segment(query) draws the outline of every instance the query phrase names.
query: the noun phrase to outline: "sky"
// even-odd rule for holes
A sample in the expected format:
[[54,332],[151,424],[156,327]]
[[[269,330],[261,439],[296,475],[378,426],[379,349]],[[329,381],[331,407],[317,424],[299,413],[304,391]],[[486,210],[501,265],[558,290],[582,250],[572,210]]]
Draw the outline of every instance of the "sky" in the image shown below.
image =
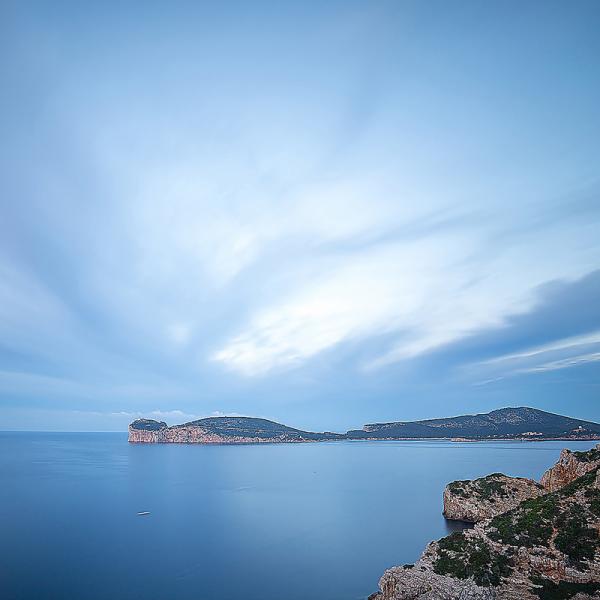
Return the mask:
[[131,420],[143,416],[174,424],[216,414],[261,416],[306,429],[344,431],[371,422],[448,416],[524,405],[600,422],[600,4],[596,2],[467,1],[195,2],[37,2],[5,0],[0,8],[0,429],[29,430],[124,431]]

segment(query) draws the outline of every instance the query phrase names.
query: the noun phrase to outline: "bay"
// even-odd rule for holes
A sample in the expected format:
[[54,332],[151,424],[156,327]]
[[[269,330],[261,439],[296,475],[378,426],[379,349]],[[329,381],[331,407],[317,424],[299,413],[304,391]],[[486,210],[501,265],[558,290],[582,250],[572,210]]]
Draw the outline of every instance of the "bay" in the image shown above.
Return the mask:
[[269,445],[132,445],[122,433],[38,433],[0,432],[0,597],[7,600],[54,599],[99,600],[133,599],[158,600],[359,600],[376,590],[379,577],[388,566],[414,562],[430,540],[444,536],[459,525],[446,522],[441,515],[443,487],[451,480],[478,477],[494,472],[537,478],[554,463],[563,447],[584,451],[594,446],[594,442],[494,442],[460,443],[437,441],[391,442],[341,442]]

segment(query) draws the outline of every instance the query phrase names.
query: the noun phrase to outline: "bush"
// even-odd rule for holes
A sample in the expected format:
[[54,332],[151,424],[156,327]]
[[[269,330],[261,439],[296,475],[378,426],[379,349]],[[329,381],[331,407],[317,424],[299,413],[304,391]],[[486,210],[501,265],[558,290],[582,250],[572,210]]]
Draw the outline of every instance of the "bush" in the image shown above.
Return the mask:
[[557,584],[548,579],[540,577],[532,577],[531,580],[537,587],[532,590],[541,600],[567,600],[579,593],[593,595],[596,591],[600,590],[600,583],[575,583],[562,581]]
[[547,546],[553,531],[553,522],[558,512],[557,499],[552,495],[526,500],[516,509],[495,517],[490,524],[492,530],[488,534],[491,539],[508,545],[529,547],[538,546]]
[[559,550],[567,555],[574,566],[581,568],[586,567],[585,563],[593,559],[599,544],[598,530],[588,527],[585,517],[576,507],[572,507],[568,513],[557,520],[559,531],[555,539],[555,545]]
[[495,554],[481,538],[469,539],[461,533],[456,533],[439,541],[438,559],[434,563],[434,570],[437,574],[450,576],[461,579],[472,577],[477,584],[483,586],[497,586],[500,582],[502,577],[509,575],[512,571],[509,558],[501,554]]

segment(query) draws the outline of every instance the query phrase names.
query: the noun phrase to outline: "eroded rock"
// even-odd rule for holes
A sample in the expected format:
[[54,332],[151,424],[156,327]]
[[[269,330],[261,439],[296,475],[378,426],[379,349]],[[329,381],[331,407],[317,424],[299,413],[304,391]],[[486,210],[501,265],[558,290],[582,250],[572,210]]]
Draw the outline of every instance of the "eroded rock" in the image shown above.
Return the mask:
[[567,449],[562,449],[558,462],[551,468],[546,471],[541,479],[541,483],[546,490],[550,491],[554,491],[561,488],[590,471],[596,469],[600,464],[600,444],[591,450],[586,452],[574,452]]

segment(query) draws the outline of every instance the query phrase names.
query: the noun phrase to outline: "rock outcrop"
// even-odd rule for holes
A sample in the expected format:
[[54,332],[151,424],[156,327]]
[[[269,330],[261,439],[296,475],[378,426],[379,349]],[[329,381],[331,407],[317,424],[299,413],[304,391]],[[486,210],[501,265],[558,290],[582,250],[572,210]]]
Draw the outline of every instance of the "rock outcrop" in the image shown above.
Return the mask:
[[[587,452],[574,453],[567,461],[564,452],[556,466],[569,467],[560,472],[564,482],[578,473],[582,466],[572,467],[572,461],[587,465],[585,473],[551,492],[528,480],[516,480],[523,484],[506,502],[511,502],[521,494],[532,493],[529,497],[508,510],[481,521],[473,529],[451,535],[429,544],[416,564],[388,569],[380,579],[380,591],[372,596],[372,600],[525,600],[600,599],[600,467],[597,463],[600,453],[599,446]],[[472,492],[482,500],[482,507],[470,515],[477,517],[490,509],[489,498],[498,496],[518,485],[514,479],[497,474],[481,480],[456,482],[461,489]],[[559,478],[547,478],[549,487],[558,485]],[[493,483],[491,491],[484,491],[489,483]]]
[[600,443],[596,448],[587,452],[573,452],[567,449],[562,449],[558,462],[551,468],[545,472],[541,479],[541,483],[547,490],[552,491],[559,489],[592,470],[600,466]]
[[499,472],[485,477],[473,480],[451,482],[446,486],[443,496],[443,514],[448,519],[476,523],[488,519],[512,509],[519,505],[524,500],[542,495],[545,491],[542,485],[530,479],[509,477]]

